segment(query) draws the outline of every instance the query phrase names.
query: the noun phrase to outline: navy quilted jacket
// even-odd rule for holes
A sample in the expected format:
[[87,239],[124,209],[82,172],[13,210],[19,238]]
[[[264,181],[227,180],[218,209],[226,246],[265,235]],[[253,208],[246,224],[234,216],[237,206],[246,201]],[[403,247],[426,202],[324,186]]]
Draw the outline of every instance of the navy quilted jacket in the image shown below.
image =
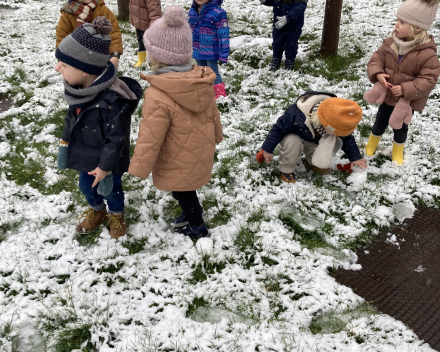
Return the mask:
[[194,1],[188,15],[189,17],[189,22],[193,35],[193,59],[206,60],[220,61],[226,63],[228,59],[229,51],[229,29],[226,11],[221,8],[222,0],[210,0],[208,3],[202,6],[200,13],[198,11],[198,4]]
[[[273,153],[274,149],[282,140],[285,136],[292,133],[299,136],[306,141],[318,144],[321,137],[315,137],[314,139],[312,133],[305,123],[306,117],[303,112],[299,109],[295,103],[289,106],[285,112],[277,121],[273,126],[265,140],[262,146],[263,150],[269,153]],[[345,137],[340,137],[343,143],[342,149],[346,154],[351,162],[362,158],[354,137],[352,134]],[[318,92],[305,92],[304,94],[325,94],[331,97],[336,97],[334,94]]]

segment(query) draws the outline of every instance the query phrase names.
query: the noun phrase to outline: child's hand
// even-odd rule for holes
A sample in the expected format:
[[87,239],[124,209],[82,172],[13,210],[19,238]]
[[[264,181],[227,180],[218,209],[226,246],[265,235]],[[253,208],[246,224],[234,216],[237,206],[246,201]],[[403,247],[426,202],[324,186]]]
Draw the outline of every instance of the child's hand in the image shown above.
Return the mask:
[[350,165],[350,170],[352,170],[355,165],[361,167],[359,168],[366,169],[367,167],[367,163],[365,159],[359,159],[359,160],[351,162]]
[[396,85],[398,86],[394,86],[391,88],[391,92],[394,94],[395,97],[399,97],[403,96],[403,90],[401,85]]
[[264,160],[265,158],[266,163],[269,163],[273,158],[273,154],[267,152],[263,150]]
[[380,73],[376,75],[376,79],[381,83],[383,87],[387,89],[388,88],[392,88],[393,86],[392,84],[387,81],[387,80],[390,76],[386,74],[382,74]]
[[103,170],[98,167],[97,168],[87,174],[91,175],[95,176],[95,180],[93,184],[92,183],[92,187],[94,187],[102,180],[107,176],[108,172]]

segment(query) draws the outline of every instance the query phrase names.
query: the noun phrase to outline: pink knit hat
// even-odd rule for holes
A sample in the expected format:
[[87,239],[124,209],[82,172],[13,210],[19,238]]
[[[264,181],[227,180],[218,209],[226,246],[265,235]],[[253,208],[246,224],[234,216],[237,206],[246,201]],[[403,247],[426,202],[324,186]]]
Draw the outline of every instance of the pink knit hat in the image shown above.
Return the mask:
[[186,15],[182,7],[174,5],[166,8],[163,17],[155,21],[144,33],[143,41],[147,52],[151,54],[158,61],[168,65],[179,65],[187,63],[192,59],[192,33],[186,18]]
[[396,14],[396,17],[401,20],[422,29],[429,30],[431,26],[435,19],[439,1],[437,0],[407,0],[400,5]]

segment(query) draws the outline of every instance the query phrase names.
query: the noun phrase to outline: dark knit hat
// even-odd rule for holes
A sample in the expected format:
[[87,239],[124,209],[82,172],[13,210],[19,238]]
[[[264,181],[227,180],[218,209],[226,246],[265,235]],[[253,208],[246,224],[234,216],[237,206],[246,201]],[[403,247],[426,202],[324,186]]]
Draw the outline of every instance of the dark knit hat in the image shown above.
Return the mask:
[[82,25],[62,40],[56,51],[55,55],[57,59],[69,65],[89,74],[100,75],[107,66],[110,59],[110,49],[111,39],[109,35],[113,27],[110,22],[105,16],[100,16],[95,19],[92,24],[87,23]]

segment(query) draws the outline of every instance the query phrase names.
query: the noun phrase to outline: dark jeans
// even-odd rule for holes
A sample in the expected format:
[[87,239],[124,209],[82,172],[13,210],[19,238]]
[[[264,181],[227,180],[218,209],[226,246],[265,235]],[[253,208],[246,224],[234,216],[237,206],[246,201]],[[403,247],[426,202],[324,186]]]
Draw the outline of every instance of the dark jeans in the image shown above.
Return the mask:
[[201,225],[204,221],[202,217],[202,208],[199,202],[196,191],[191,191],[179,192],[173,191],[172,193],[174,198],[177,200],[182,209],[184,214],[190,225],[197,227]]
[[146,49],[143,42],[143,36],[145,32],[141,30],[137,29],[136,30],[136,34],[138,42],[139,48],[138,52],[142,52],[146,51]]
[[214,84],[214,85],[219,84],[223,82],[220,74],[218,68],[218,61],[216,60],[196,60],[198,66],[207,66],[212,69],[217,76],[215,81]]
[[302,29],[297,29],[287,30],[282,28],[281,30],[274,28],[273,31],[273,59],[282,59],[283,52],[285,52],[286,61],[291,61],[293,65],[296,58],[298,50],[298,42],[302,32]]
[[[376,136],[382,136],[388,126],[390,117],[395,107],[388,105],[384,103],[380,105],[377,113],[375,122],[372,129],[372,134]],[[394,141],[399,144],[401,144],[405,142],[407,138],[408,130],[408,125],[403,122],[402,128],[398,129],[393,129],[394,133]]]
[[80,172],[79,179],[79,187],[81,191],[85,196],[91,208],[97,211],[103,210],[105,206],[104,202],[104,198],[107,202],[108,208],[109,213],[124,213],[124,193],[122,188],[121,179],[122,175],[117,175],[113,174],[113,190],[109,195],[105,196],[99,195],[97,191],[99,184],[94,187],[92,187],[95,177],[84,172]]

